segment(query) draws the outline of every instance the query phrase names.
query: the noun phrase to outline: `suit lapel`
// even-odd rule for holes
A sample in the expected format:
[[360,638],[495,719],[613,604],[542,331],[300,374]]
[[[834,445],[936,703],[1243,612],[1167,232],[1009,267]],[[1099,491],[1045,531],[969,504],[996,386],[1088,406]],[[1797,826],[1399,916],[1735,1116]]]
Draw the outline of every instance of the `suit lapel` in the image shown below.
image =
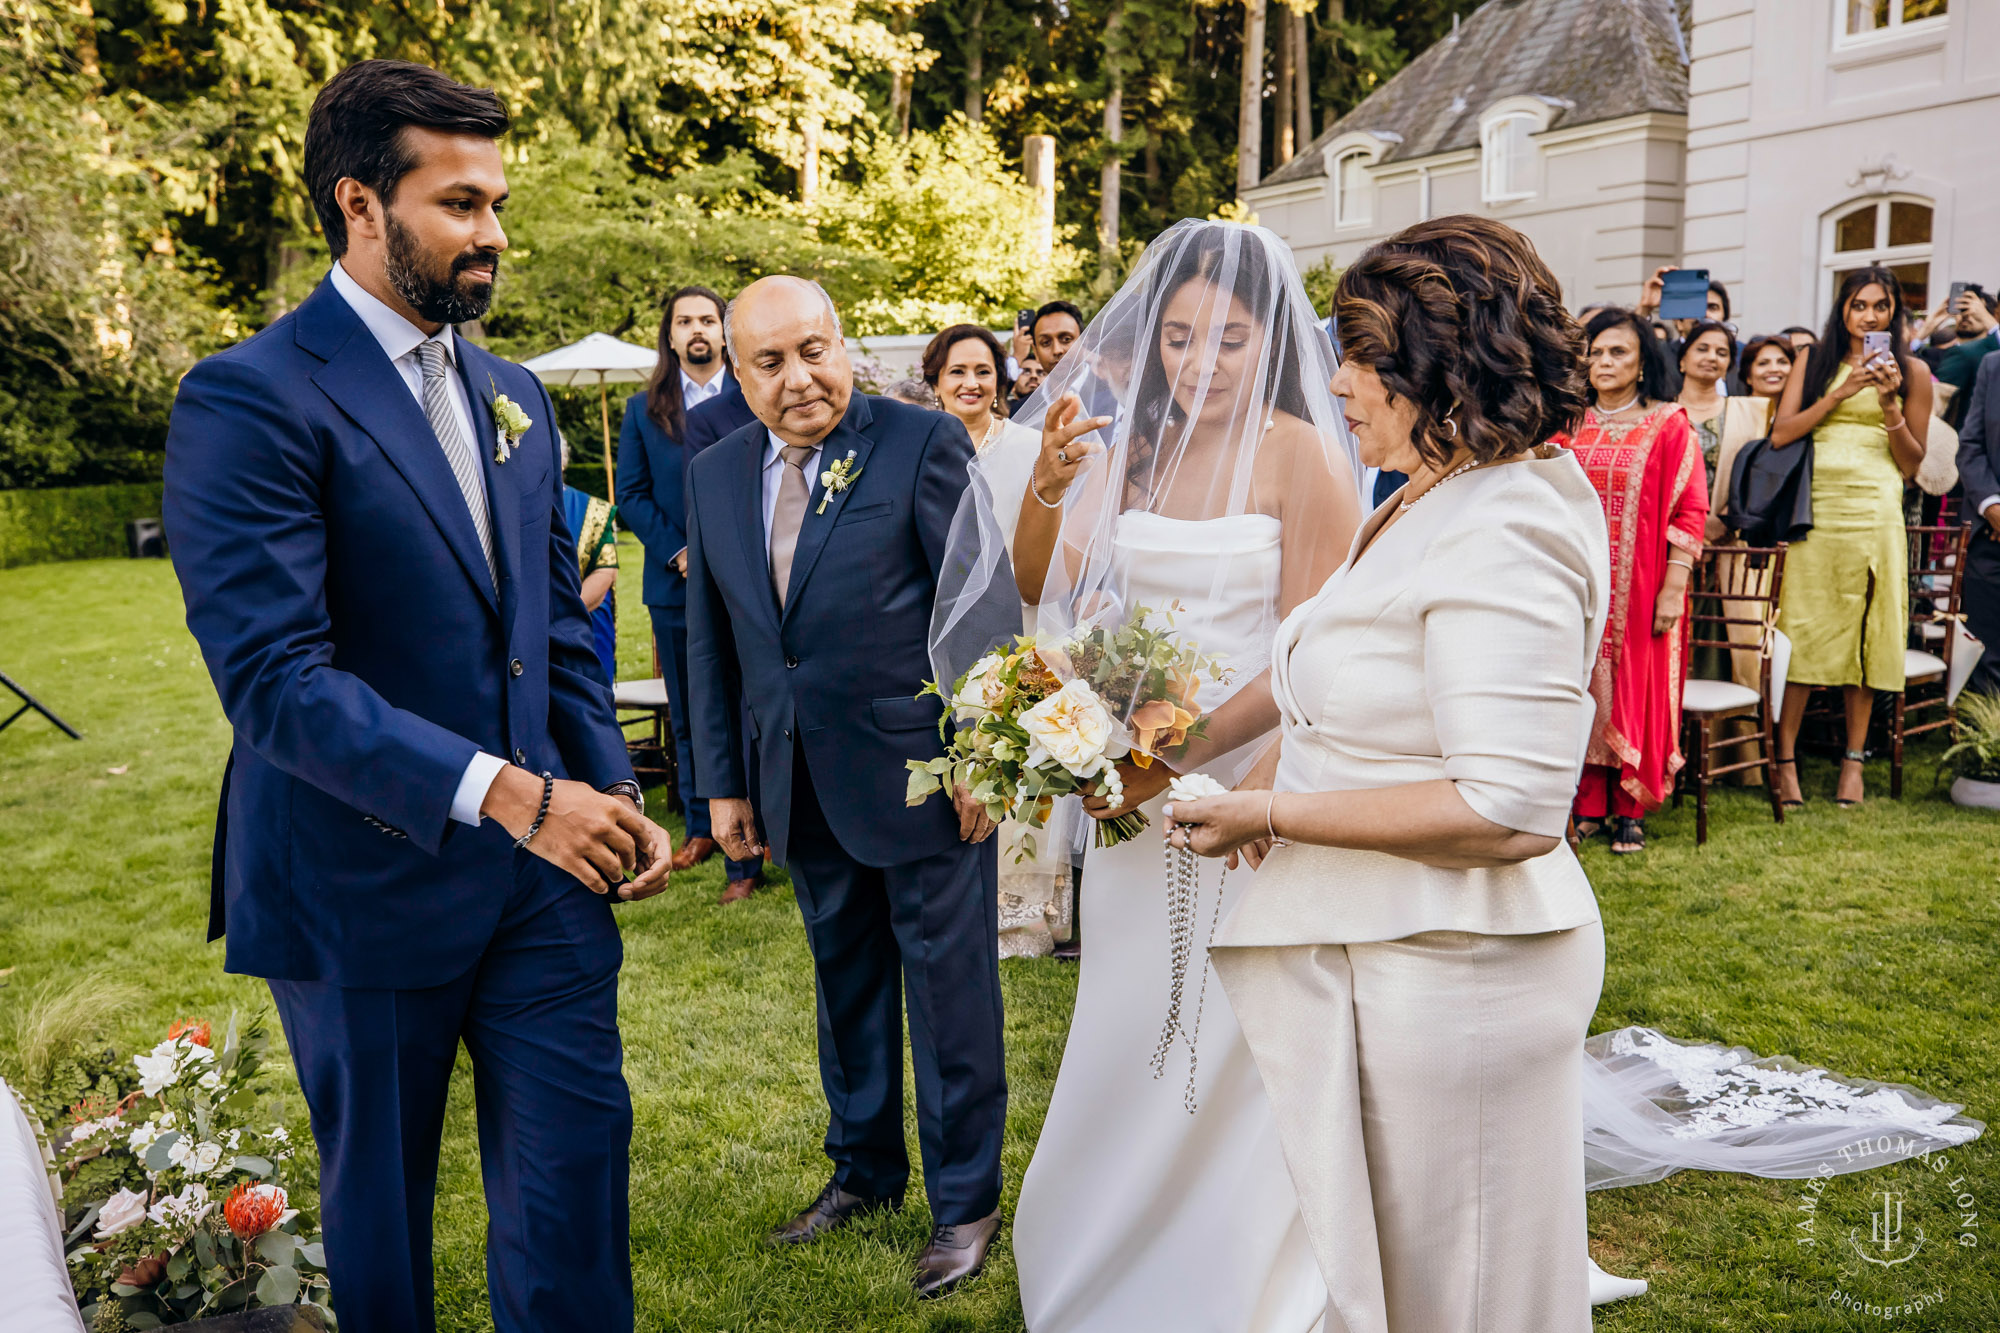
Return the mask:
[[[330,283],[324,283],[299,311],[301,345],[329,359],[312,378],[315,384],[372,439],[411,486],[480,595],[498,612],[498,599],[471,514],[429,421],[379,344]],[[345,336],[339,326],[344,316]]]
[[764,514],[762,472],[769,445],[767,433],[760,422],[744,442],[742,458],[737,461],[737,520],[735,524],[742,546],[746,566],[761,592],[761,597],[752,596],[776,624],[778,615],[775,592],[772,588],[768,545]]
[[[865,394],[854,392],[847,415],[824,442],[817,465],[820,476],[813,479],[808,507],[801,526],[785,603],[785,614],[790,614],[827,543],[831,530],[853,491],[854,485],[860,485],[874,441],[864,432],[873,419]],[[845,460],[852,485],[828,496],[821,478],[835,463]]]
[[[516,588],[522,572],[521,521],[521,488],[524,466],[532,470],[530,458],[503,465],[497,459],[498,429],[493,404],[499,392],[497,381],[504,362],[455,334],[458,366],[467,394],[476,454],[482,468],[490,506],[495,543],[495,559],[504,588]],[[511,620],[513,597],[509,595],[502,597],[503,610]],[[552,433],[554,423],[538,423]]]

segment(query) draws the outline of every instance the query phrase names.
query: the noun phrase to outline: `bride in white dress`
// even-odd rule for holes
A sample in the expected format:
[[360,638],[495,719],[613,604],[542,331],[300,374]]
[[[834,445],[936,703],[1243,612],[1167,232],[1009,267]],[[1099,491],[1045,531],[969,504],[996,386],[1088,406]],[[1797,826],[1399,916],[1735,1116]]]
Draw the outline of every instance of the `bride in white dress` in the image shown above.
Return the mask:
[[[1341,560],[1360,517],[1358,471],[1328,391],[1332,352],[1285,248],[1269,231],[1233,224],[1184,221],[1162,236],[1024,413],[1019,430],[989,453],[973,483],[985,500],[961,514],[987,527],[985,547],[1011,550],[1017,584],[1042,633],[1150,609],[1229,670],[1226,682],[1204,682],[1195,702],[1208,717],[1206,735],[1168,763],[1233,782],[1279,722],[1266,674],[1279,619],[1315,592]],[[1196,956],[1185,980],[1183,1023],[1199,1039],[1177,1038],[1158,1078],[1151,1062],[1161,1039],[1171,984],[1159,812],[1170,770],[1121,766],[1127,801],[1154,821],[1137,839],[1085,854],[1081,901],[1089,936],[1062,1070],[1020,1198],[1013,1233],[1026,1322],[1035,1333],[1146,1328],[1311,1330],[1326,1302],[1257,1072],[1222,995]],[[1084,418],[1079,401],[1092,380],[1091,402],[1116,401],[1115,416]],[[1203,929],[1214,908],[1218,872],[1206,871]],[[1191,1114],[1186,1105],[1191,1059],[1198,1056]]]

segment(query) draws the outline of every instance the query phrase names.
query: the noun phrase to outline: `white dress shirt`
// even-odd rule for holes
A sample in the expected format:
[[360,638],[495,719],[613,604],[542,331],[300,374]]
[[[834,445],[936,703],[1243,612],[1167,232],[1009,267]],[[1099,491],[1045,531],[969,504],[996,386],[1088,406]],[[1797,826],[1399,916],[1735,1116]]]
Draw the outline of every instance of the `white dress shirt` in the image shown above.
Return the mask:
[[727,375],[725,371],[719,370],[705,385],[693,380],[683,369],[681,376],[684,412],[689,412],[701,404],[719,395],[725,386]]
[[[784,466],[781,451],[787,446],[783,440],[767,429],[767,456],[761,471],[764,533],[768,549]],[[802,469],[807,482],[809,495],[817,475],[823,446],[815,444]]]
[[[447,323],[434,335],[428,335],[360,286],[337,261],[330,272],[333,286],[376,339],[422,410],[422,366],[417,349],[427,340],[441,343],[452,366],[458,365],[453,327]],[[506,766],[504,759],[482,752],[475,754],[461,776],[449,811],[451,819],[474,826],[481,822],[480,809],[494,779]],[[448,375],[449,397],[459,428],[476,453],[482,448],[482,433],[472,429],[472,415],[461,375]],[[486,495],[483,471],[474,471],[483,500]]]

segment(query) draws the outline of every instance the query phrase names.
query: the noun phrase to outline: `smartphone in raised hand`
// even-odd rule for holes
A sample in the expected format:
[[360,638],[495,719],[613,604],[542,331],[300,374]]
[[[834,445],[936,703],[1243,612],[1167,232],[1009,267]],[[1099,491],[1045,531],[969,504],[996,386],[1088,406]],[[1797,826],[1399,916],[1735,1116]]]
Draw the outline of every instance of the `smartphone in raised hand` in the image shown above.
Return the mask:
[[1658,313],[1660,318],[1669,320],[1686,319],[1701,319],[1706,316],[1709,281],[1709,271],[1705,269],[1672,269],[1662,276],[1662,296]]
[[1865,367],[1876,362],[1890,359],[1892,355],[1892,337],[1888,331],[1864,332],[1863,365]]

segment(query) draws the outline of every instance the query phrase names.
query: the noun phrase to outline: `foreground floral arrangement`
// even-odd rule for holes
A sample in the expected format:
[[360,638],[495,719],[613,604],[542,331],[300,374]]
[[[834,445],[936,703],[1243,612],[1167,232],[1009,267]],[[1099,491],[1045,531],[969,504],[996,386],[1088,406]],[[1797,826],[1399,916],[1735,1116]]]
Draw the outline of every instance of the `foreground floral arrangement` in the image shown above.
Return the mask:
[[[1157,757],[1203,736],[1207,721],[1196,701],[1201,679],[1226,680],[1223,666],[1175,633],[1170,612],[1158,615],[1143,607],[1121,625],[1086,624],[1058,639],[1018,638],[1012,650],[988,653],[946,691],[936,682],[927,683],[920,694],[948,698],[951,714],[939,721],[947,752],[932,761],[910,760],[907,804],[914,806],[941,790],[965,787],[995,821],[1011,818],[1032,828],[1043,828],[1060,796],[1099,791],[1115,804],[1124,798],[1117,765],[1125,759],[1144,769]],[[1097,825],[1096,844],[1106,848],[1136,836],[1151,822],[1135,810]],[[1034,856],[1033,840],[1025,839],[1021,855]]]
[[143,1329],[251,1307],[313,1303],[333,1328],[322,1243],[305,1214],[291,1206],[283,1175],[307,1176],[286,1128],[259,1116],[261,1099],[253,1085],[270,1038],[261,1019],[240,1030],[233,1013],[219,1050],[208,1022],[178,1022],[154,1049],[123,1064],[112,1060],[69,1111],[69,1126],[49,1125],[64,1199],[67,1255],[79,1299],[95,1330]]

